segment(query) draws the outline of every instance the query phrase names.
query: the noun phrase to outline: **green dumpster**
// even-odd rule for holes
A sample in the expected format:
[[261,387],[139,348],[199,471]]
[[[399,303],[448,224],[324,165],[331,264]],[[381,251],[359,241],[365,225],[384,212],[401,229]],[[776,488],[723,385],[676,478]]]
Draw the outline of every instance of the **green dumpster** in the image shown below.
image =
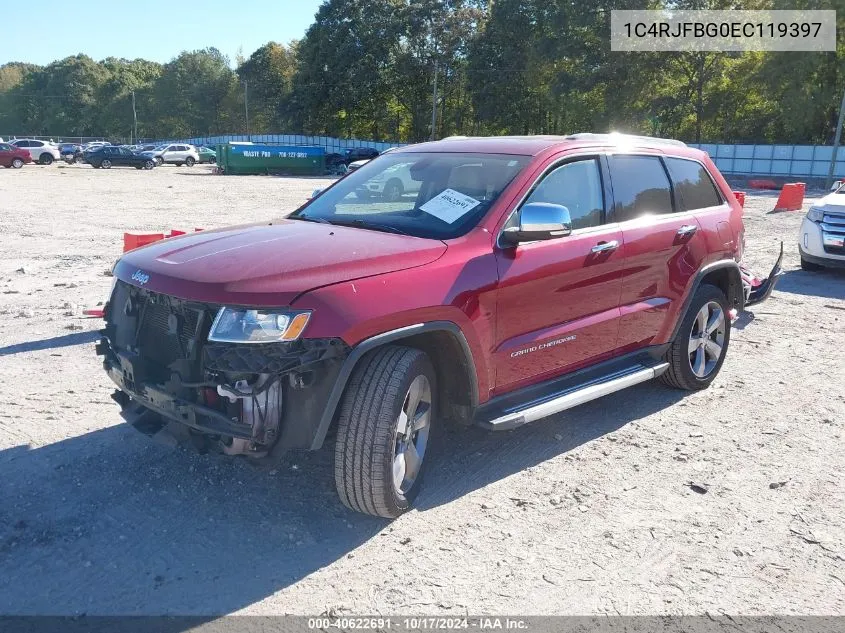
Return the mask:
[[321,175],[325,173],[325,149],[321,147],[272,145],[239,143],[226,143],[217,146],[217,165],[224,174],[269,174],[292,175]]

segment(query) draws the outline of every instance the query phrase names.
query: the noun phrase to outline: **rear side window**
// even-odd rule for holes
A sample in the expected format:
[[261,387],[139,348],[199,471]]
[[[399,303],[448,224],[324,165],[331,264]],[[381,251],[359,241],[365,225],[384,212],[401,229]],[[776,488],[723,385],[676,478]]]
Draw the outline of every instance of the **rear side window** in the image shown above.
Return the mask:
[[610,155],[609,159],[611,179],[615,201],[614,213],[617,223],[647,215],[673,213],[670,182],[662,163],[658,157],[642,156]]
[[565,206],[569,210],[574,230],[602,225],[604,204],[599,166],[595,159],[588,159],[565,164],[548,174],[533,191],[526,202],[546,202]]
[[666,162],[681,208],[688,211],[721,205],[723,201],[704,166],[697,162],[678,158],[665,158]]

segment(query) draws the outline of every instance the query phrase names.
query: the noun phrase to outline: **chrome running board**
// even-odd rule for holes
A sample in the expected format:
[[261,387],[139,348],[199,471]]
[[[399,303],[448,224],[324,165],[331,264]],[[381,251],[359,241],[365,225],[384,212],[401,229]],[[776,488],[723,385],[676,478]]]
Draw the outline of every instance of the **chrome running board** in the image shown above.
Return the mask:
[[512,410],[492,420],[479,422],[480,426],[493,430],[508,430],[563,411],[659,376],[668,369],[668,363],[663,362],[652,366],[638,365],[613,373],[545,398],[540,401],[530,402],[518,409]]

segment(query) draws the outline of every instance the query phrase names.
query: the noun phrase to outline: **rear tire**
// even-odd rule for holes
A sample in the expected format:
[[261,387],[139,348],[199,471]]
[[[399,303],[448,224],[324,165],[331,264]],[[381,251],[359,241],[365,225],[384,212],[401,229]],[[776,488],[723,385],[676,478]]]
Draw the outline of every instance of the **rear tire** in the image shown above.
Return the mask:
[[809,261],[801,257],[800,262],[802,270],[810,272],[817,272],[823,270],[824,267],[818,264]]
[[22,168],[23,164],[23,160],[19,158],[14,158],[11,163],[11,167],[18,169]]
[[39,163],[43,165],[47,166],[52,164],[54,159],[52,155],[47,153],[42,153],[39,159]]
[[366,355],[354,370],[342,401],[335,451],[335,482],[340,499],[348,507],[356,511],[385,518],[396,518],[409,509],[419,491],[425,466],[426,448],[430,445],[432,420],[436,407],[436,386],[434,370],[426,354],[417,349],[389,344]]
[[163,158],[159,157],[157,157],[155,158],[156,166],[161,166],[163,163]]
[[724,361],[729,345],[731,327],[728,302],[724,294],[718,287],[708,284],[702,284],[696,291],[678,332],[664,358],[669,364],[669,368],[661,377],[662,383],[675,388],[689,390],[699,390],[707,388],[718,374]]
[[185,165],[188,167],[193,167],[195,163],[195,158],[188,156],[185,161]]

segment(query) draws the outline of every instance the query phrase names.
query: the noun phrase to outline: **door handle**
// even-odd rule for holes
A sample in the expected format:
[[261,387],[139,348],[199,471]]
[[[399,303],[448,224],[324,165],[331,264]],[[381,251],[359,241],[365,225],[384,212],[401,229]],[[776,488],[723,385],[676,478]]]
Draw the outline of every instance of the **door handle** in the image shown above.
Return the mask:
[[697,230],[697,225],[682,225],[677,231],[677,236],[689,236],[694,234]]
[[610,241],[602,242],[592,247],[591,252],[594,254],[612,251],[618,248],[619,244],[618,240],[612,240]]

